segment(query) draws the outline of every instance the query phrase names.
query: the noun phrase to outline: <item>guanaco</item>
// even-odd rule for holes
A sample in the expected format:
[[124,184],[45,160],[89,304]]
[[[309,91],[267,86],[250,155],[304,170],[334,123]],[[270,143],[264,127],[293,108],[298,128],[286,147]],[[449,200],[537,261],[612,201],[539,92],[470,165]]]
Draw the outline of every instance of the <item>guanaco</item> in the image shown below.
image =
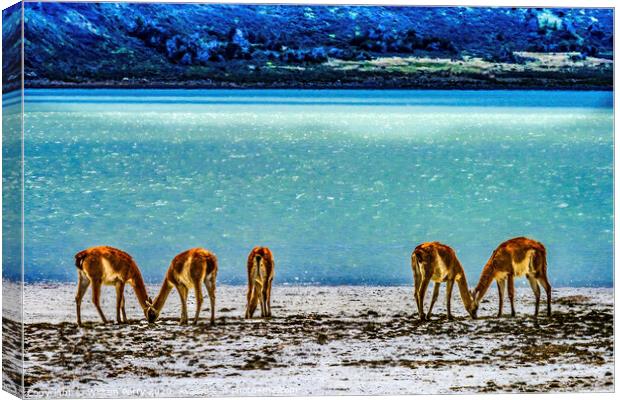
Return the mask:
[[[461,297],[465,307],[472,317],[471,311],[472,299],[469,290],[464,270],[456,255],[455,251],[450,247],[438,242],[427,242],[417,246],[412,253],[411,258],[411,264],[413,272],[414,282],[414,295],[419,314],[420,320],[430,319],[433,307],[438,297],[441,283],[445,281],[447,286],[446,291],[447,315],[448,319],[452,319],[451,308],[451,298],[453,286],[455,281],[458,285]],[[424,315],[424,298],[431,279],[434,283],[434,289],[428,313]]]
[[196,298],[196,309],[193,324],[197,324],[203,301],[202,286],[203,281],[207,289],[210,301],[210,308],[211,314],[210,323],[215,325],[215,299],[216,277],[218,268],[217,257],[211,252],[202,248],[194,248],[181,253],[174,257],[169,267],[159,292],[152,305],[153,313],[149,315],[149,322],[156,322],[168,296],[173,288],[176,288],[180,296],[181,304],[181,312],[180,325],[187,324],[188,320],[187,309],[187,298],[190,287],[194,289]]
[[250,253],[248,257],[247,264],[248,281],[247,302],[245,316],[246,320],[252,318],[259,302],[261,309],[261,317],[271,317],[271,288],[274,275],[274,261],[272,253],[268,247],[255,247]]
[[476,316],[480,302],[494,279],[499,290],[499,306],[498,317],[502,317],[503,300],[506,283],[508,284],[508,293],[511,309],[511,316],[515,317],[514,298],[514,278],[525,275],[528,280],[535,295],[536,302],[534,316],[538,316],[540,297],[540,291],[539,282],[545,290],[547,298],[547,315],[551,316],[551,286],[547,278],[547,272],[546,249],[542,243],[523,237],[517,237],[501,243],[493,252],[483,269],[478,283],[472,294],[473,300],[472,313]]
[[81,305],[82,299],[88,287],[92,284],[92,300],[104,324],[108,322],[100,306],[101,285],[112,285],[116,287],[116,319],[118,323],[128,323],[125,309],[124,288],[126,283],[130,284],[133,288],[147,319],[151,303],[140,270],[130,255],[123,251],[109,246],[97,246],[78,252],[75,256],[75,262],[78,272],[78,285],[76,297],[77,324],[81,327]]

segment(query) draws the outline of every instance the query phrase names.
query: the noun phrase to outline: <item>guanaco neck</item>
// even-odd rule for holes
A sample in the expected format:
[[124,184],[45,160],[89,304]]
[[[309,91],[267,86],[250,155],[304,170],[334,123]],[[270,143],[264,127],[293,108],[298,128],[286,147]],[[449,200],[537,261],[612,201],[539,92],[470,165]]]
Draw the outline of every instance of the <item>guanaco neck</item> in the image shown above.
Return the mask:
[[476,287],[474,292],[476,296],[473,301],[478,302],[482,299],[486,293],[493,280],[493,271],[492,262],[493,256],[487,263],[483,269],[478,283]]
[[133,275],[131,280],[128,281],[133,288],[139,303],[143,310],[146,310],[148,307],[147,300],[148,302],[148,296],[145,284],[141,275],[137,267],[135,267],[132,275]]
[[158,313],[161,311],[173,287],[170,283],[167,277],[165,277],[159,292],[156,297],[153,303],[153,307],[156,311]]
[[458,286],[461,298],[466,309],[468,311],[472,309],[473,299],[469,289],[466,277],[463,271],[460,276],[456,281]]

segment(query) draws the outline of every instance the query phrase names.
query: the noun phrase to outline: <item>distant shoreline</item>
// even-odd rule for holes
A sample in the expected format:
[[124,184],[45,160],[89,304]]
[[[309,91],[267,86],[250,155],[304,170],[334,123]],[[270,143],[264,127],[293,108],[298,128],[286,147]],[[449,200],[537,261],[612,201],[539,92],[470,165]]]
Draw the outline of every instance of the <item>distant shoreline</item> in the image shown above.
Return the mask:
[[613,91],[613,61],[601,58],[587,58],[579,62],[573,61],[574,53],[518,53],[526,62],[513,64],[487,61],[478,58],[458,60],[447,58],[402,57],[396,56],[374,58],[368,61],[348,61],[336,59],[317,65],[305,64],[301,66],[281,64],[261,68],[244,62],[227,63],[220,65],[224,72],[214,66],[205,67],[189,75],[185,73],[149,76],[139,73],[116,74],[105,76],[50,76],[44,75],[32,76],[26,75],[25,88],[60,88],[195,89],[322,89],[397,90],[401,89],[418,90],[544,90]]
[[[386,84],[382,84],[371,82],[365,84],[343,83],[330,84],[309,82],[303,83],[298,82],[277,84],[268,83],[248,84],[238,84],[229,82],[209,83],[199,81],[183,82],[150,82],[146,83],[122,82],[97,82],[79,83],[57,82],[30,82],[25,85],[25,89],[184,89],[219,90],[217,89],[252,90],[262,89],[269,90],[392,90],[444,90],[448,91],[469,90],[517,90],[540,91],[604,91],[609,92],[613,91],[613,85],[571,84],[562,85],[550,84],[545,85],[539,84],[510,84],[500,85],[488,83],[467,83],[456,85],[445,82],[422,83],[410,82],[390,82]],[[3,91],[4,95],[20,88],[15,88],[8,91]]]
[[[299,287],[300,288],[349,288],[353,287],[366,288],[387,288],[412,287],[413,282],[385,284],[377,283],[317,283],[301,283],[277,282],[277,278],[273,283],[274,287],[287,288]],[[72,285],[77,284],[77,277],[76,280],[26,280],[23,282],[25,287],[32,286],[42,286],[49,285],[53,286]],[[614,288],[613,283],[609,285],[577,285],[573,286],[565,285],[553,285],[553,289],[609,289]],[[218,286],[229,287],[246,287],[248,283],[244,282],[234,283],[217,281]],[[158,288],[162,280],[155,280],[145,279],[146,286],[152,286]],[[529,288],[525,279],[516,281],[517,287]],[[10,285],[18,284],[21,282],[10,279],[4,278],[3,283]],[[476,280],[477,276],[471,276]],[[472,286],[476,282],[470,282]],[[13,286],[12,289],[18,289]],[[522,285],[518,284],[522,281]]]

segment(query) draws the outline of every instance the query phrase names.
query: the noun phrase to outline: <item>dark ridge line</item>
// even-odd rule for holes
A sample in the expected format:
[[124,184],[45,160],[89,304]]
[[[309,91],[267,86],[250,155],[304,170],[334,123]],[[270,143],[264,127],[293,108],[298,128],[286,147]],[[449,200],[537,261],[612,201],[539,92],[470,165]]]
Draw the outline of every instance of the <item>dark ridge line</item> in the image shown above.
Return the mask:
[[[230,106],[241,105],[252,105],[279,106],[283,105],[298,106],[350,106],[361,107],[365,106],[374,107],[399,107],[403,106],[412,107],[426,107],[430,106],[453,107],[519,107],[513,104],[480,104],[476,103],[472,104],[448,104],[440,102],[409,103],[407,102],[398,103],[370,102],[318,102],[314,101],[302,102],[274,101],[267,102],[247,101],[193,101],[154,100],[144,101],[114,100],[65,100],[53,99],[54,104],[118,104],[127,105],[152,104],[207,105]],[[25,99],[25,103],[30,104],[41,104],[50,103],[51,100],[41,99]],[[569,106],[561,105],[544,105],[544,107],[553,108],[581,108],[577,105]],[[589,107],[596,108],[609,108],[605,105],[595,105]]]

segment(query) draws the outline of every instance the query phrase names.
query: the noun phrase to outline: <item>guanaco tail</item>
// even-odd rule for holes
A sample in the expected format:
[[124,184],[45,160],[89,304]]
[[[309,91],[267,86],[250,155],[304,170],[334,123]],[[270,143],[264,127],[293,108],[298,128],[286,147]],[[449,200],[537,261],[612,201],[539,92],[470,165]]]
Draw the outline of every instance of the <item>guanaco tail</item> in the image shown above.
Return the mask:
[[511,315],[515,317],[514,298],[514,278],[525,275],[528,280],[535,295],[536,302],[534,316],[537,317],[540,303],[540,292],[539,282],[545,290],[547,298],[547,315],[551,316],[551,286],[547,278],[547,272],[546,249],[542,243],[523,237],[517,237],[502,243],[495,249],[483,269],[478,283],[473,293],[474,302],[472,312],[476,315],[480,302],[494,279],[496,281],[499,293],[499,305],[498,318],[502,315],[504,291],[508,283],[508,295],[511,307]]
[[[451,308],[451,298],[453,286],[455,282],[458,284],[460,295],[466,310],[473,316],[471,312],[472,304],[472,300],[463,268],[452,248],[438,242],[427,242],[416,247],[411,256],[411,264],[413,272],[414,282],[414,295],[419,314],[420,320],[430,319],[433,307],[437,299],[439,292],[441,283],[446,282],[446,291],[447,313],[448,318],[452,319]],[[428,312],[425,316],[424,309],[424,297],[430,281],[434,281],[434,289]]]
[[271,317],[271,288],[274,275],[274,261],[272,253],[267,247],[255,247],[249,254],[247,262],[248,282],[247,303],[245,315],[246,319],[252,318],[259,302],[261,309],[261,317]]
[[197,324],[203,301],[202,287],[202,283],[205,284],[209,296],[211,316],[210,320],[211,324],[215,324],[215,299],[216,277],[218,268],[217,257],[211,252],[202,248],[194,248],[176,255],[170,265],[163,282],[160,290],[153,303],[153,313],[149,315],[149,322],[155,322],[159,316],[168,296],[173,288],[176,288],[180,296],[181,304],[181,312],[180,325],[187,324],[188,320],[187,309],[187,298],[190,288],[194,288],[196,299],[196,308],[193,323]]
[[78,285],[76,297],[77,324],[81,327],[81,305],[82,299],[88,287],[92,284],[92,300],[103,322],[108,323],[100,305],[101,285],[112,285],[116,287],[116,318],[118,323],[127,322],[127,318],[125,310],[124,287],[127,282],[133,287],[139,303],[147,319],[151,304],[140,270],[130,255],[118,249],[107,246],[90,247],[75,254],[75,262],[78,272]]

